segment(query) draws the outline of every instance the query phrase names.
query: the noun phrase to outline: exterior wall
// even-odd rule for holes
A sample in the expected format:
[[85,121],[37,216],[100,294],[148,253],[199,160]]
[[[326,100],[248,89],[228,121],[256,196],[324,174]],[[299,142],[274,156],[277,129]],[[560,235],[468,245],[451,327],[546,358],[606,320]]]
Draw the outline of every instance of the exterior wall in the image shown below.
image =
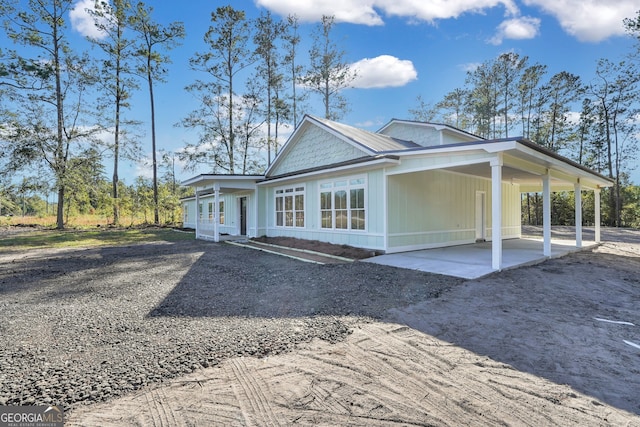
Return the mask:
[[316,126],[311,126],[304,132],[302,137],[285,152],[285,157],[269,174],[275,176],[320,166],[327,165],[363,157],[365,154],[355,147],[322,129]]
[[[266,219],[265,234],[270,237],[282,236],[321,241],[336,244],[343,244],[370,249],[384,250],[384,202],[382,188],[384,177],[383,170],[378,170],[322,179],[316,179],[291,183],[286,185],[260,186],[260,192],[264,194],[265,211],[260,215]],[[365,216],[366,226],[364,230],[353,230],[323,229],[321,225],[320,195],[322,183],[338,181],[346,178],[350,179],[365,177]],[[276,226],[275,203],[276,189],[292,187],[304,186],[305,221],[304,227],[286,227]]]
[[441,145],[440,132],[431,127],[421,126],[413,126],[405,124],[393,123],[385,129],[383,133],[389,136],[400,139],[414,142],[422,146],[428,147],[431,146]]
[[441,169],[445,167],[449,167],[459,165],[466,165],[474,163],[478,163],[489,162],[492,157],[490,154],[479,150],[474,152],[458,153],[446,153],[422,155],[409,158],[403,159],[401,164],[392,172],[399,173],[422,171],[426,169]]
[[453,133],[441,131],[431,127],[419,124],[397,123],[393,123],[385,129],[383,133],[392,137],[405,140],[412,141],[424,147],[434,146],[472,141],[475,140],[472,136],[467,137]]
[[182,200],[182,219],[184,228],[190,228],[195,229],[196,223],[196,203],[195,198],[186,199]]
[[[256,225],[256,215],[257,211],[255,203],[255,197],[253,192],[246,192],[242,193],[221,194],[219,200],[224,202],[224,224],[220,224],[218,229],[220,234],[240,235],[240,210],[239,197],[247,197],[247,234],[253,237],[257,236]],[[214,203],[215,198],[213,194],[199,197],[199,202],[202,208],[201,211],[196,208],[196,198],[183,200],[183,213],[186,205],[188,221],[184,222],[183,227],[196,229],[196,217],[200,216],[200,222],[198,227],[199,233],[205,236],[213,236],[214,224],[215,218],[213,218],[214,213],[209,214],[209,203]],[[196,212],[200,212],[199,216]]]
[[[389,232],[387,252],[395,252],[476,242],[476,193],[480,191],[486,193],[485,214],[485,226],[489,237],[491,222],[491,180],[442,171],[430,171],[388,176],[388,198]],[[520,201],[519,188],[510,184],[503,184],[503,232],[505,238],[520,236]]]

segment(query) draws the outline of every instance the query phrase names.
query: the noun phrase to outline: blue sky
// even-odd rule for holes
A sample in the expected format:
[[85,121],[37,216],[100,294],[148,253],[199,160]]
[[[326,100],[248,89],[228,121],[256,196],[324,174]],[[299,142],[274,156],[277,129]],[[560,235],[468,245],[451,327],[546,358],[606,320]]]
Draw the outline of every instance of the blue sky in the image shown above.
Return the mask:
[[[392,118],[410,118],[409,110],[417,105],[416,96],[434,104],[446,93],[464,84],[467,69],[506,52],[515,52],[530,59],[530,63],[540,63],[548,66],[549,77],[557,72],[566,71],[579,75],[586,81],[592,80],[598,58],[607,58],[616,62],[632,51],[635,41],[625,35],[622,20],[626,17],[634,17],[640,6],[637,0],[306,0],[243,0],[230,2],[195,0],[177,2],[148,0],[147,4],[153,7],[155,20],[166,25],[172,21],[184,21],[187,36],[182,45],[170,53],[174,63],[169,67],[168,82],[156,87],[158,147],[170,151],[177,151],[188,142],[195,142],[198,134],[173,125],[197,106],[195,99],[183,88],[197,79],[206,77],[189,69],[188,60],[196,52],[206,50],[202,37],[211,23],[210,17],[215,8],[229,4],[246,12],[249,19],[257,17],[261,11],[270,10],[276,17],[296,13],[302,22],[300,33],[304,40],[300,51],[302,60],[307,61],[311,31],[323,14],[335,16],[337,23],[334,38],[345,51],[345,60],[358,70],[357,87],[344,91],[352,109],[342,122],[375,131]],[[82,10],[94,0],[79,0],[72,21],[77,47],[88,47],[81,35],[93,31]],[[148,121],[148,103],[146,91],[142,90],[134,97],[128,117]],[[137,173],[148,174],[149,168],[124,162],[120,176],[130,184]],[[318,99],[311,96],[308,113],[322,116],[323,110]],[[178,178],[185,179],[203,171],[183,171],[178,168]],[[142,138],[146,154],[150,156],[150,136]],[[640,182],[640,174],[636,171],[633,181]]]

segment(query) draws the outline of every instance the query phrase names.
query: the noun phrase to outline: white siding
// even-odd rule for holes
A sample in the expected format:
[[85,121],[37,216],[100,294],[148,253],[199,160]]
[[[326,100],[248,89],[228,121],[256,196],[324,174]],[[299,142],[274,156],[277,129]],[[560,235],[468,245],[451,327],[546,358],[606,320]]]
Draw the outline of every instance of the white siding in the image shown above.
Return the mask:
[[[224,203],[224,224],[220,224],[218,229],[220,234],[226,234],[235,236],[240,234],[240,220],[239,201],[240,197],[247,197],[247,234],[253,237],[260,235],[256,227],[256,209],[254,192],[239,192],[241,193],[222,194],[219,199]],[[213,226],[216,219],[210,216],[209,211],[209,204],[214,202],[214,194],[199,197],[199,201],[202,206],[202,213],[200,219],[199,230],[201,234],[213,236]],[[196,218],[199,212],[196,206],[195,198],[183,201],[183,206],[187,205],[188,221],[183,224],[183,227],[196,229]]]
[[422,146],[426,147],[439,145],[441,144],[440,137],[440,132],[432,127],[421,126],[398,123],[393,123],[385,129],[383,133],[389,136],[400,139],[414,142]]
[[309,126],[297,141],[283,153],[286,157],[282,159],[270,173],[270,175],[275,176],[316,167],[328,165],[363,157],[366,156],[364,152],[335,136],[316,126]]
[[265,212],[261,212],[261,216],[266,217],[266,235],[271,237],[280,236],[292,237],[310,240],[316,240],[336,244],[344,244],[357,247],[380,250],[384,249],[383,195],[381,189],[383,174],[382,170],[339,176],[332,176],[330,180],[335,181],[347,178],[365,177],[367,182],[365,194],[366,216],[366,230],[347,230],[325,229],[321,228],[320,199],[320,183],[328,179],[315,179],[286,185],[291,186],[305,185],[305,227],[275,227],[275,220],[274,191],[281,186],[265,187],[261,188],[261,192],[265,194]]
[[[475,210],[476,192],[481,191],[488,195],[485,212],[486,221],[485,225],[489,235],[491,223],[491,180],[436,170],[389,176],[389,243],[388,252],[471,243],[475,242]],[[520,206],[519,187],[503,183],[503,232],[505,238],[520,236]]]
[[[195,224],[196,218],[196,211],[197,213],[195,198],[193,199],[182,200],[183,212],[182,211],[183,227],[186,228],[190,228],[195,229],[196,223]],[[186,212],[186,217],[184,216]]]
[[422,146],[426,147],[443,145],[480,140],[470,135],[449,131],[443,129],[439,130],[432,126],[418,123],[391,123],[382,133],[399,139],[412,141]]

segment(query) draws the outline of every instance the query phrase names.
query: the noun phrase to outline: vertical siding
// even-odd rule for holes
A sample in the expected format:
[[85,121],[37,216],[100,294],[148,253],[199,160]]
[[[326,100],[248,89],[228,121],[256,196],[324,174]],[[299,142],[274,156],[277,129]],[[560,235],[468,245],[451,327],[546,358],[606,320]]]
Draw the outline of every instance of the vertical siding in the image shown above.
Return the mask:
[[[260,187],[265,197],[263,206],[266,206],[264,214],[266,221],[266,236],[285,236],[326,242],[380,250],[384,248],[384,239],[382,234],[384,229],[384,212],[382,186],[384,175],[382,170],[331,177],[330,182],[346,178],[365,176],[367,181],[366,203],[367,209],[366,213],[367,229],[362,231],[338,230],[321,229],[320,200],[320,183],[328,179],[314,179],[305,181],[305,228],[275,227],[275,207],[274,203],[275,191],[280,186]],[[301,185],[301,183],[285,185],[284,187]]]
[[[254,192],[250,191],[249,192],[226,194],[220,194],[220,201],[224,201],[224,215],[225,219],[224,224],[219,224],[219,232],[222,234],[239,235],[240,231],[240,226],[239,197],[247,197],[247,233],[251,236],[258,236],[260,231],[260,223],[259,218],[256,218],[256,196]],[[184,223],[184,227],[192,228],[196,227],[197,208],[195,199],[184,201],[183,204],[188,206],[188,221]],[[209,219],[209,214],[208,207],[209,203],[213,203],[215,199],[213,195],[208,195],[198,198],[203,207],[202,219],[205,224]],[[211,223],[203,225],[203,229],[206,227],[211,228]]]
[[[197,211],[196,207],[196,203],[195,199],[189,199],[191,200],[186,200],[182,202],[183,209],[182,213],[183,225],[184,228],[191,228],[195,229],[196,211]],[[185,206],[187,211],[187,218],[184,218]]]
[[269,188],[265,187],[258,187],[257,189],[256,196],[257,210],[254,206],[253,212],[257,212],[258,217],[256,218],[257,226],[256,232],[256,236],[267,236],[268,219],[268,215],[270,204],[268,201]]
[[[486,193],[486,227],[488,235],[491,227],[491,180],[441,171],[427,171],[389,177],[389,252],[393,251],[471,243],[475,241],[476,192],[481,191]],[[505,237],[519,235],[520,223],[519,187],[503,183],[503,224],[505,231]]]

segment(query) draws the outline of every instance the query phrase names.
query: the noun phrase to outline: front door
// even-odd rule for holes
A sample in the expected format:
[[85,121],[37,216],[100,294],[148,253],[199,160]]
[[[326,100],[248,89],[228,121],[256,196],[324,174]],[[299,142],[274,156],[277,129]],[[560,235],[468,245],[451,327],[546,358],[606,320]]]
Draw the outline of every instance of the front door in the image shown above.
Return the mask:
[[241,197],[240,199],[239,197],[240,209],[240,235],[244,235],[243,236],[247,235],[247,198],[245,197]]
[[476,236],[476,242],[482,242],[486,241],[486,193],[481,191],[476,192],[475,222]]

